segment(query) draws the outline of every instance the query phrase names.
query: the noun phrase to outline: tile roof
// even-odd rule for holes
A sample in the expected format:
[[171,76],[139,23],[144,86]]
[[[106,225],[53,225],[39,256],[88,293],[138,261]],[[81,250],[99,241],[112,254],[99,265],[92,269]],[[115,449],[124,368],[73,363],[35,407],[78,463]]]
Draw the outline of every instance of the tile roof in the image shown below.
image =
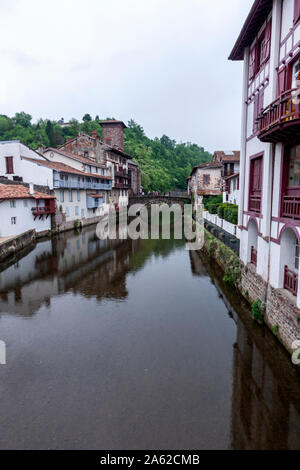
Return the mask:
[[37,164],[40,165],[45,166],[51,169],[65,173],[67,173],[89,177],[102,179],[111,180],[112,178],[108,176],[105,176],[97,174],[93,174],[81,171],[64,164],[64,163],[40,160],[34,159],[27,157],[22,157],[22,158]]
[[[46,149],[46,152],[50,151],[51,152],[56,152],[62,155],[75,160],[81,162],[85,164],[94,166],[102,168],[106,168],[105,165],[101,164],[90,159],[86,157],[81,156],[77,154],[65,151],[66,150],[57,149],[49,147],[49,148]],[[92,137],[90,138],[95,138],[93,137]]]
[[222,166],[221,163],[220,163],[217,161],[209,161],[211,162],[202,163],[204,164],[196,165],[192,170],[191,175],[196,171],[194,170],[207,168],[209,169],[220,168],[221,170]]
[[226,163],[227,162],[236,162],[240,161],[240,151],[230,151],[232,152],[226,151],[215,151],[213,157],[213,161],[217,161]]
[[36,191],[31,195],[29,191],[29,187],[23,186],[24,185],[2,184],[0,182],[0,199],[55,199],[55,196],[50,195],[42,192]]
[[125,122],[118,120],[101,120],[103,121],[99,121],[99,125],[102,126],[106,124],[122,124],[123,127],[126,128],[128,127],[123,123]]

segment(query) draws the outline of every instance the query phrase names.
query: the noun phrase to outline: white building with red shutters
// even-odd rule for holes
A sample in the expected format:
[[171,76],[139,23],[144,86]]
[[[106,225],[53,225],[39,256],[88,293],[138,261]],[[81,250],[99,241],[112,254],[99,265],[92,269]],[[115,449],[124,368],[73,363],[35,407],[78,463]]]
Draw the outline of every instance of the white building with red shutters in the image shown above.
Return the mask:
[[37,234],[44,234],[51,230],[51,215],[55,213],[55,196],[34,190],[32,183],[27,187],[21,184],[0,184],[0,212],[1,216],[0,233],[0,238],[10,237],[19,235],[30,230],[35,230]]
[[240,257],[244,263],[252,267],[268,286],[279,290],[299,308],[300,304],[299,260],[300,222],[300,107],[297,88],[300,84],[300,0],[255,0],[239,36],[228,59],[244,61],[241,152],[240,165],[240,197],[239,224],[241,232]]

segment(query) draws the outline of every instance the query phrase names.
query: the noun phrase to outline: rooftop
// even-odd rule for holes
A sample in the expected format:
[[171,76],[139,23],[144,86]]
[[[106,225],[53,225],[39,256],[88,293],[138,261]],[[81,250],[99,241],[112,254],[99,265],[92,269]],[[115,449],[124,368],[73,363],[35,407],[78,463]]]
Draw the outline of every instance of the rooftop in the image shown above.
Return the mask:
[[21,158],[30,161],[39,165],[45,166],[51,169],[65,173],[73,174],[78,175],[95,178],[112,180],[111,179],[111,177],[97,174],[92,174],[75,169],[69,166],[59,162],[53,162],[41,160],[34,159],[27,157],[23,157]]
[[99,121],[100,126],[107,125],[107,124],[109,125],[120,124],[124,127],[122,128],[127,128],[127,127],[124,123],[123,121],[117,120],[101,120],[103,121]]
[[255,38],[255,37],[265,21],[266,21],[268,15],[272,8],[273,0],[255,0],[253,5],[244,24],[239,36],[235,44],[231,53],[230,52],[229,60],[243,60],[244,56],[244,48],[251,45]]
[[68,152],[64,150],[53,148],[50,147],[46,149],[46,152],[50,151],[58,153],[62,155],[80,162],[85,164],[94,166],[102,168],[105,168],[105,165],[98,163],[86,157],[84,157],[74,153]]
[[22,185],[18,185],[8,184],[10,185],[2,184],[0,182],[0,200],[7,199],[55,199],[55,196],[52,196],[48,194],[36,191],[35,190],[33,194],[30,194],[30,190],[29,188]]

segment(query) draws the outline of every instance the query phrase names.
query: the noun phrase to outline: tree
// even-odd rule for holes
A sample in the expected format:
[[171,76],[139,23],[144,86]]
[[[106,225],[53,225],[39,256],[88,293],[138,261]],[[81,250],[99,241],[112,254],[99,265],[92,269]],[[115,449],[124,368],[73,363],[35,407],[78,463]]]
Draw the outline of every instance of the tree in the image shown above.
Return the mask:
[[32,116],[24,112],[20,112],[15,114],[14,118],[13,118],[16,124],[19,124],[24,127],[29,127],[31,126],[31,122]]
[[48,137],[50,145],[51,146],[55,146],[54,128],[53,123],[49,120],[48,119],[46,126],[46,133]]
[[85,114],[82,119],[84,121],[90,121],[88,122],[92,121],[92,116],[91,118],[90,114]]

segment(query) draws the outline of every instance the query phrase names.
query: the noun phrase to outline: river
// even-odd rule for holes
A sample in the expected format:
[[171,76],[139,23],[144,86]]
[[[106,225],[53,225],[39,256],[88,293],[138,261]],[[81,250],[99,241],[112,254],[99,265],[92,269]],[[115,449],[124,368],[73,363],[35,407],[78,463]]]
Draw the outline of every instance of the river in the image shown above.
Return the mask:
[[0,339],[6,343],[6,365],[0,365],[0,449],[300,449],[300,385],[299,372],[292,364],[290,358],[267,328],[256,325],[251,319],[249,308],[237,293],[223,283],[221,270],[202,254],[186,251],[184,242],[179,240],[101,241],[95,237],[95,227],[89,227],[79,234],[67,232],[50,240],[41,241],[34,247],[19,255],[18,261],[3,266],[0,275]]

